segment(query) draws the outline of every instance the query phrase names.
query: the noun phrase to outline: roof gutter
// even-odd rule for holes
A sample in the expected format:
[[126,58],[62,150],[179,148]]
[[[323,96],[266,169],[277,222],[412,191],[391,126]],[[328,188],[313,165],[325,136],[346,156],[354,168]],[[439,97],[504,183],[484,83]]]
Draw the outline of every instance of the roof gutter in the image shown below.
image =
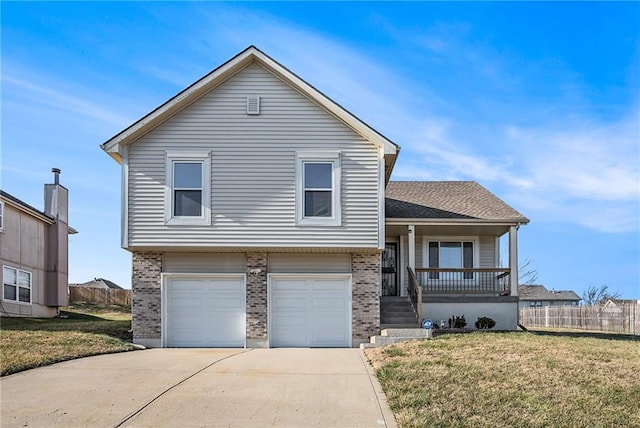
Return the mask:
[[386,218],[386,225],[405,225],[409,224],[420,225],[436,225],[440,226],[451,225],[453,226],[466,225],[503,226],[514,226],[518,227],[522,224],[526,224],[530,221],[515,220],[517,221],[486,219],[435,219],[413,218]]

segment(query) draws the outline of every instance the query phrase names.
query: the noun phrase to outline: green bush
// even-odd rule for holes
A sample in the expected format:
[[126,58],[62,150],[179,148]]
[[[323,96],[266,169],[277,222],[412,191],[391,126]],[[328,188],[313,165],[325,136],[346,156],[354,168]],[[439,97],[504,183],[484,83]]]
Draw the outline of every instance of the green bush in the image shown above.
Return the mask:
[[488,329],[492,329],[495,325],[496,324],[494,320],[488,317],[478,317],[477,321],[475,323],[475,327],[478,329],[486,330]]

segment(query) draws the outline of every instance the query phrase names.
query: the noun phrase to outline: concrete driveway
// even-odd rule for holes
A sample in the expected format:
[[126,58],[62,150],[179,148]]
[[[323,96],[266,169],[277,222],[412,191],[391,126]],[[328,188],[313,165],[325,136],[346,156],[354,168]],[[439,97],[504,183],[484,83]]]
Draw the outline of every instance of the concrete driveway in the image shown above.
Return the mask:
[[17,426],[111,427],[212,426],[239,427],[395,427],[396,423],[378,383],[361,349],[262,349],[240,350],[202,349],[151,349],[147,350],[85,358],[27,371],[0,379],[1,423],[3,428]]

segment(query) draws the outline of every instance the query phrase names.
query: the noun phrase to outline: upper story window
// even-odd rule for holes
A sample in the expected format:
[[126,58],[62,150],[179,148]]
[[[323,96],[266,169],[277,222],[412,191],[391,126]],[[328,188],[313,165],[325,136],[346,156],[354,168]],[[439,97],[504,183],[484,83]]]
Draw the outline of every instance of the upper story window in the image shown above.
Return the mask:
[[165,207],[167,224],[190,225],[203,225],[210,224],[210,187],[211,183],[210,164],[209,152],[168,152],[166,164],[166,180],[167,186]]
[[333,212],[332,202],[333,182],[333,167],[332,163],[309,162],[303,162],[304,212],[304,217],[331,217]]
[[21,303],[31,303],[31,273],[27,271],[22,270],[7,266],[3,266],[3,300]]
[[336,152],[297,152],[296,179],[297,183],[296,210],[297,225],[320,225],[339,226],[341,222],[340,183],[341,170],[340,163],[340,154]]

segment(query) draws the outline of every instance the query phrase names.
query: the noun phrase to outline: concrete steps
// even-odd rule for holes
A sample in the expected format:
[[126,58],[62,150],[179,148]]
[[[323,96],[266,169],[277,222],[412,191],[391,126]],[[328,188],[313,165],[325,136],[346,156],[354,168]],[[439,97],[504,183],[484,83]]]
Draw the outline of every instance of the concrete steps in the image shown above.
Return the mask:
[[380,310],[381,320],[381,324],[404,325],[417,324],[416,316],[408,297],[382,297]]
[[361,349],[368,348],[377,347],[399,342],[421,339],[427,339],[432,337],[432,330],[427,330],[420,328],[387,328],[382,330],[380,335],[370,337],[370,343],[360,344]]

